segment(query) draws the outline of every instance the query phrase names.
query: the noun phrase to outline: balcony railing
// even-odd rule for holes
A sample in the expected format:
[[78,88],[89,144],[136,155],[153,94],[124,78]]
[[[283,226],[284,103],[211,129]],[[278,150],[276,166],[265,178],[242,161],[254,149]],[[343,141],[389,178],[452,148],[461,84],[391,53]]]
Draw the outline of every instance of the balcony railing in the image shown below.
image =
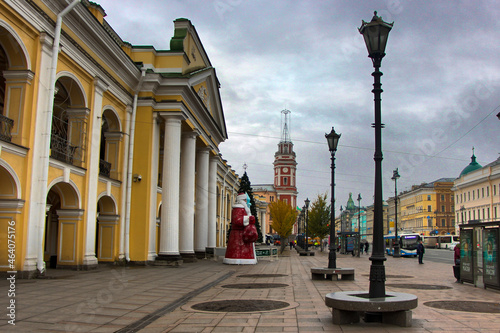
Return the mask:
[[11,131],[13,127],[14,122],[12,119],[8,118],[5,116],[0,114],[0,140],[11,142],[12,138]]
[[99,174],[106,177],[110,177],[111,163],[108,162],[104,160],[100,159],[99,166]]
[[78,148],[77,146],[70,145],[69,141],[55,134],[52,134],[51,139],[51,157],[60,161],[70,164],[74,164],[75,157],[75,153]]

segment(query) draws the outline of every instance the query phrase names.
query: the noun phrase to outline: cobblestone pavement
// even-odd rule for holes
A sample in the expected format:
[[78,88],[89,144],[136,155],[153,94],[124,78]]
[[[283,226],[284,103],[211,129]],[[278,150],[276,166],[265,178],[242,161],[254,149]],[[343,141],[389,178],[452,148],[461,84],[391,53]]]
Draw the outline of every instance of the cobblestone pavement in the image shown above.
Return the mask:
[[[396,258],[388,257],[385,263],[387,279],[386,290],[413,294],[418,296],[418,307],[414,309],[412,327],[405,328],[379,323],[363,323],[344,325],[333,325],[331,318],[331,312],[324,302],[325,295],[335,291],[368,290],[370,262],[367,254],[357,258],[350,255],[337,255],[337,267],[355,267],[355,281],[335,281],[311,280],[310,267],[327,267],[327,253],[317,252],[315,256],[300,256],[293,250],[276,259],[262,258],[257,265],[224,265],[221,260],[202,260],[175,268],[160,266],[135,267],[102,266],[93,271],[49,270],[47,279],[15,280],[15,297],[6,297],[12,285],[4,277],[0,282],[1,304],[0,331],[5,332],[203,332],[394,332],[500,332],[500,314],[455,311],[438,309],[423,305],[429,301],[467,301],[500,302],[500,291],[478,288],[470,284],[455,283],[451,266],[428,261],[420,266],[414,258]],[[286,302],[288,306],[280,309],[262,312],[243,313],[198,311],[191,308],[195,304],[222,300],[272,300]],[[229,284],[254,284],[268,284],[277,283],[287,285],[273,288],[239,289],[222,287]],[[8,323],[10,311],[7,307],[11,299],[15,300],[15,326]],[[249,274],[261,276],[245,277]],[[427,284],[431,289],[424,289]]]

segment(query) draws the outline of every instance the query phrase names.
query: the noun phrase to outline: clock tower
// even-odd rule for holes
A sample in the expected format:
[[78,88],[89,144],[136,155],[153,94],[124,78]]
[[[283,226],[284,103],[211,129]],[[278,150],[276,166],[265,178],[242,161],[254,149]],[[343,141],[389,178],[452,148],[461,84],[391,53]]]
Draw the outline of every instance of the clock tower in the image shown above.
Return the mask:
[[275,154],[274,167],[274,185],[278,200],[282,200],[289,203],[294,209],[297,205],[297,193],[298,195],[296,184],[296,168],[297,164],[296,159],[296,155],[293,149],[293,144],[290,138],[290,111],[285,109],[281,111],[282,115],[282,130],[281,139],[278,145],[278,150]]

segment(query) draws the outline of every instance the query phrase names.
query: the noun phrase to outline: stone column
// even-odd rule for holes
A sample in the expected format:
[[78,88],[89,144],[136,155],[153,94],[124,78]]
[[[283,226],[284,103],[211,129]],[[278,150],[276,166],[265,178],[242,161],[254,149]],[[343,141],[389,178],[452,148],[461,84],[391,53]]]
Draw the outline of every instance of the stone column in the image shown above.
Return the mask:
[[192,132],[186,132],[182,134],[181,147],[181,163],[180,186],[180,208],[179,212],[180,250],[180,254],[185,262],[192,262],[196,261],[194,247],[194,243],[195,187],[195,172],[196,150],[196,138],[199,134],[194,131]]
[[210,256],[214,255],[216,244],[217,224],[216,226],[217,210],[217,184],[216,180],[217,176],[217,165],[219,158],[217,157],[211,157],[209,161],[209,167],[208,190],[208,242],[206,251]]
[[[96,267],[98,262],[95,251],[96,232],[97,206],[98,186],[99,176],[100,144],[102,125],[101,121],[103,112],[102,109],[103,94],[109,87],[100,79],[96,77],[94,81],[94,102],[92,106],[92,110],[91,117],[92,121],[91,125],[90,155],[88,166],[88,183],[85,232],[83,267]],[[80,117],[84,117],[86,114],[85,110],[75,112]]]
[[195,198],[196,200],[195,223],[195,246],[194,248],[197,258],[205,258],[205,253],[208,242],[208,189],[209,167],[209,156],[210,148],[204,148],[199,150],[198,150],[196,158],[196,194]]
[[162,199],[161,222],[160,237],[159,254],[156,260],[159,264],[176,265],[182,264],[182,258],[179,252],[179,203],[180,171],[180,154],[181,132],[181,123],[183,118],[179,116],[164,116],[165,123],[164,146],[164,155],[162,175]]

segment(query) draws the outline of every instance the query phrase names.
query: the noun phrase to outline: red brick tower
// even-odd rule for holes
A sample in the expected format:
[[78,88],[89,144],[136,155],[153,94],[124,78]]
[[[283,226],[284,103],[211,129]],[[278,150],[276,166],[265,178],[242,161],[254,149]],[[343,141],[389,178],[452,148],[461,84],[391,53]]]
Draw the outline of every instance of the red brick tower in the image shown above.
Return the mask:
[[290,138],[290,111],[285,109],[281,111],[282,115],[282,132],[281,139],[278,145],[278,150],[275,154],[274,169],[274,186],[276,190],[278,199],[288,202],[293,208],[297,207],[297,194],[298,194],[296,186],[296,168],[297,164],[296,159],[296,155],[293,149],[293,144]]

